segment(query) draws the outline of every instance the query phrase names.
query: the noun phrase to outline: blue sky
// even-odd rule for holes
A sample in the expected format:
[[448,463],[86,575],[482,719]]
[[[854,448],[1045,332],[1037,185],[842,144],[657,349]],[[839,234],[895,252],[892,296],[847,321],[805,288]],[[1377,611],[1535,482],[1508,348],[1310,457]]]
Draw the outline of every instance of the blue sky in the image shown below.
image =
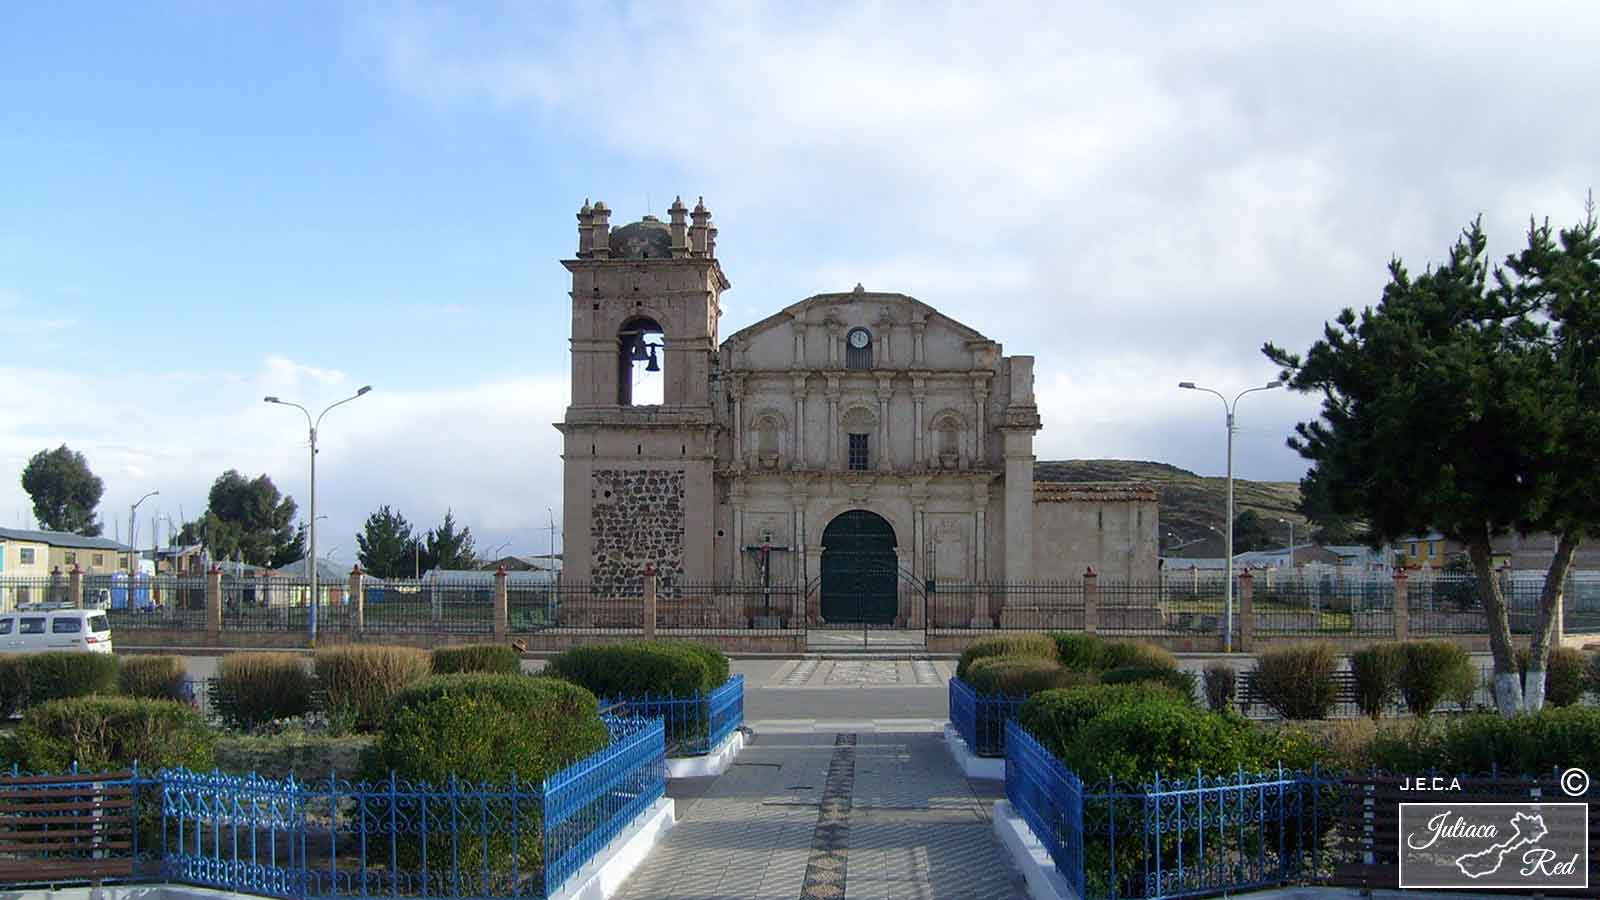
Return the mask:
[[[490,549],[543,550],[547,509],[561,506],[556,421],[566,401],[566,271],[582,200],[604,198],[620,223],[703,194],[720,227],[719,253],[732,280],[723,335],[813,293],[864,285],[913,294],[1039,362],[1040,457],[1119,456],[1162,460],[1214,475],[1222,471],[1221,410],[1173,384],[1185,378],[1235,390],[1273,375],[1257,351],[1264,339],[1304,347],[1340,307],[1375,302],[1391,253],[1420,264],[1440,256],[1461,224],[1483,213],[1497,254],[1512,250],[1530,213],[1571,222],[1595,176],[1591,56],[1600,34],[1592,4],[1541,4],[1536,13],[1461,5],[1350,5],[1306,18],[1274,4],[1208,8],[1008,6],[857,4],[807,8],[742,4],[296,4],[196,3],[6,5],[0,19],[0,340],[0,473],[18,473],[31,453],[66,441],[106,480],[108,514],[152,489],[164,515],[197,514],[211,480],[226,468],[268,473],[297,499],[305,496],[303,422],[259,400],[269,392],[319,408],[370,382],[375,392],[329,416],[318,461],[323,547],[348,562],[364,515],[385,501],[425,525],[452,507]],[[1316,407],[1305,397],[1252,395],[1241,415],[1239,474],[1292,480],[1304,469],[1282,438]],[[0,521],[13,526],[29,505],[13,474],[0,481]]]

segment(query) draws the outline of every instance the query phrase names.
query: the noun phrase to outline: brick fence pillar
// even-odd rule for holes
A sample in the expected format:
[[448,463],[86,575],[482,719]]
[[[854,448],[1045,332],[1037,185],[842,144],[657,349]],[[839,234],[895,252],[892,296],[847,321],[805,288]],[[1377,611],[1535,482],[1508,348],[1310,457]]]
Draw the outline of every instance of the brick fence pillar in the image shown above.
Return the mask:
[[1238,589],[1239,596],[1238,615],[1239,651],[1250,652],[1254,645],[1255,619],[1253,609],[1254,578],[1247,568],[1238,575]]
[[1408,587],[1408,576],[1403,568],[1398,570],[1393,577],[1394,581],[1393,606],[1393,636],[1396,641],[1405,641],[1409,639],[1410,625]]
[[214,563],[206,573],[206,629],[208,641],[214,646],[220,639],[220,633],[222,626],[222,569]]
[[74,563],[68,575],[69,581],[68,588],[69,598],[73,608],[84,609],[84,596],[83,573],[81,568],[78,564]]
[[653,639],[656,633],[657,613],[657,573],[653,564],[647,563],[644,569],[643,578],[643,598],[642,621],[644,637],[648,639]]
[[494,577],[494,592],[493,596],[494,614],[494,635],[497,643],[506,640],[509,630],[508,589],[508,576],[506,568],[502,565],[497,568]]
[[1087,567],[1083,577],[1084,619],[1084,632],[1090,634],[1097,633],[1099,625],[1099,599],[1098,578],[1097,574],[1092,567]]
[[359,564],[355,564],[349,575],[349,594],[352,614],[349,618],[349,625],[357,635],[363,634],[365,630],[364,603],[364,587],[365,575]]

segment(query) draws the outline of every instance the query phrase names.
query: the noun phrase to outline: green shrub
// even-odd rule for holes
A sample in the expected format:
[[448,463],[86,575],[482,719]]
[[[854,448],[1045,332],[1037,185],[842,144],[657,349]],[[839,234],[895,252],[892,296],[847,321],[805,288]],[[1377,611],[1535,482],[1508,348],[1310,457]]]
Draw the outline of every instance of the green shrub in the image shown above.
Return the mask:
[[1042,633],[1028,633],[983,638],[975,641],[964,650],[958,663],[956,677],[966,682],[968,669],[976,660],[994,656],[1029,657],[1053,660],[1057,658],[1057,644],[1050,636]]
[[521,660],[518,652],[508,645],[470,645],[439,648],[432,650],[432,674],[479,673],[502,674],[518,674],[521,670]]
[[25,704],[30,707],[51,700],[85,696],[93,694],[111,694],[117,689],[118,661],[112,654],[75,651],[52,651],[24,656],[26,687]]
[[1391,704],[1399,692],[1399,681],[1405,658],[1403,645],[1392,642],[1382,642],[1363,647],[1351,653],[1349,658],[1357,703],[1362,712],[1374,719],[1379,718],[1383,710]]
[[292,774],[302,778],[325,776],[329,771],[344,777],[360,774],[376,737],[370,734],[335,735],[300,729],[287,729],[279,733],[219,736],[216,749],[216,765],[225,772],[253,773],[265,778],[284,779]]
[[599,697],[610,699],[635,698],[646,695],[684,697],[708,692],[720,685],[705,653],[681,642],[641,641],[620,644],[583,646],[570,649],[552,658],[543,673],[584,687]]
[[1436,771],[1447,774],[1475,775],[1498,771],[1503,774],[1547,776],[1557,770],[1575,766],[1590,771],[1600,770],[1600,708],[1571,706],[1506,717],[1493,713],[1477,713],[1416,722],[1380,731],[1372,745],[1373,764],[1383,769],[1407,772]]
[[[1561,647],[1550,647],[1545,672],[1545,703],[1550,706],[1560,707],[1574,704],[1581,700],[1586,687],[1586,661],[1582,652],[1573,648]],[[1526,682],[1530,652],[1528,648],[1518,648],[1516,658],[1519,677]]]
[[359,731],[371,731],[379,725],[391,698],[403,688],[428,676],[431,670],[431,662],[427,651],[415,648],[355,644],[321,649],[314,654],[313,666],[330,721],[348,725]]
[[1294,720],[1326,718],[1337,702],[1337,687],[1333,679],[1338,666],[1338,655],[1333,646],[1327,643],[1309,643],[1265,651],[1259,655],[1254,674],[1256,691],[1266,704],[1284,718]]
[[719,649],[709,645],[691,641],[660,641],[663,645],[673,647],[697,657],[706,665],[710,678],[712,689],[725,683],[731,675],[731,663],[727,655]]
[[1600,653],[1589,654],[1586,670],[1586,689],[1591,693],[1600,694]]
[[137,761],[143,770],[153,771],[163,767],[181,766],[205,771],[214,765],[216,735],[205,723],[199,713],[180,703],[167,700],[109,696],[92,696],[49,701],[28,710],[16,732],[16,750],[26,768],[42,772],[61,772],[76,762],[82,771],[107,771],[125,768]]
[[27,694],[27,672],[25,655],[0,655],[0,720],[6,719],[19,710]]
[[1067,669],[1083,672],[1093,672],[1102,668],[1105,652],[1105,641],[1096,635],[1080,632],[1050,632],[1049,636],[1055,641],[1058,659]]
[[127,696],[177,701],[182,702],[186,700],[188,674],[183,660],[176,656],[133,656],[122,659],[118,676],[118,687],[120,692]]
[[1176,658],[1173,654],[1158,646],[1150,643],[1137,641],[1114,641],[1106,644],[1102,658],[1102,668],[1113,669],[1130,667],[1153,668],[1176,670],[1178,666]]
[[287,653],[242,653],[225,656],[220,662],[211,695],[212,705],[229,726],[246,730],[274,721],[302,716],[313,709],[314,678],[299,655]]
[[1156,683],[1145,682],[1121,685],[1090,685],[1044,691],[1033,695],[1017,710],[1018,725],[1028,731],[1056,756],[1061,757],[1082,726],[1096,716],[1116,706],[1134,703],[1165,703],[1184,705],[1189,701],[1169,688]]
[[393,697],[367,766],[369,777],[384,778],[391,770],[406,778],[444,785],[451,774],[475,782],[506,783],[515,775],[520,782],[539,780],[607,746],[610,735],[599,717],[596,696],[579,686],[552,678],[483,674],[431,676],[401,690]]
[[1406,642],[1403,646],[1403,660],[1398,679],[1401,694],[1409,711],[1416,716],[1427,716],[1443,701],[1470,698],[1478,685],[1478,674],[1466,650],[1448,640]]
[[1220,712],[1231,709],[1236,690],[1237,672],[1232,666],[1220,662],[1207,665],[1203,672],[1204,692],[1208,707],[1211,711]]
[[[384,779],[391,771],[408,780],[447,786],[452,775],[464,782],[502,785],[515,781],[529,786],[603,748],[609,743],[609,732],[598,715],[596,697],[579,686],[551,678],[473,673],[433,676],[400,691],[392,701],[379,737],[367,756],[366,773],[370,780]],[[468,822],[487,818],[521,822],[520,834],[491,828],[486,836],[473,829],[442,829],[425,843],[413,836],[402,839],[397,848],[401,865],[414,866],[425,852],[429,858],[470,860],[464,892],[485,893],[516,871],[538,871],[543,855],[541,804],[531,797],[510,809],[511,800],[459,800],[451,812]],[[381,796],[372,810],[378,822],[385,817]],[[491,878],[488,884],[478,884],[479,872]]]
[[1003,656],[981,658],[969,666],[967,683],[979,694],[997,694],[1009,697],[1025,697],[1044,690],[1065,687],[1081,683],[1092,676],[1067,670],[1055,661],[1030,657],[1014,657]]
[[1195,693],[1197,680],[1195,674],[1172,668],[1130,665],[1108,670],[1100,676],[1101,683],[1108,685],[1118,685],[1140,683],[1152,683],[1164,686],[1183,696],[1192,700]]
[[1158,774],[1167,777],[1192,777],[1196,772],[1211,775],[1236,772],[1240,767],[1254,772],[1267,764],[1258,757],[1264,748],[1255,728],[1238,716],[1205,712],[1173,702],[1143,702],[1114,705],[1090,719],[1080,727],[1060,758],[1068,767],[1090,784],[1112,778],[1131,784],[1145,783]]

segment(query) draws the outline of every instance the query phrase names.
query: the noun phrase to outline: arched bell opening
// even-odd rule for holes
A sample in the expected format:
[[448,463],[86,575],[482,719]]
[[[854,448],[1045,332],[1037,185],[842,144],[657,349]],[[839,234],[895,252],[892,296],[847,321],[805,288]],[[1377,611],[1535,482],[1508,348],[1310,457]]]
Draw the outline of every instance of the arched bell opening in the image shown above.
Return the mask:
[[618,402],[619,406],[658,405],[663,402],[664,390],[665,343],[663,329],[653,318],[635,317],[624,322],[617,334]]

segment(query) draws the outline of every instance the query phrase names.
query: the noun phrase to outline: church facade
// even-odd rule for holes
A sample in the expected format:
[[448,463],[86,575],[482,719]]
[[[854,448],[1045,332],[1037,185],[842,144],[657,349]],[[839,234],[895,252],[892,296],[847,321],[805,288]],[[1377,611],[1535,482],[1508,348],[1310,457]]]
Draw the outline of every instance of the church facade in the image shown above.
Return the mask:
[[[803,299],[723,339],[719,336],[720,296],[732,287],[716,254],[717,231],[702,201],[690,210],[679,200],[664,223],[651,217],[612,230],[606,205],[586,203],[578,214],[578,253],[563,263],[572,274],[571,359],[572,400],[563,421],[565,577],[624,594],[649,563],[668,591],[715,583],[778,583],[805,587],[808,618],[815,623],[853,620],[918,627],[923,611],[903,585],[1062,581],[1081,578],[1086,568],[1131,580],[1157,577],[1158,527],[1155,491],[1145,485],[1035,484],[1033,445],[1041,423],[1034,397],[1034,358],[1004,354],[1002,346],[914,297],[862,288]],[[660,403],[635,403],[636,373],[648,370],[662,378]]]

